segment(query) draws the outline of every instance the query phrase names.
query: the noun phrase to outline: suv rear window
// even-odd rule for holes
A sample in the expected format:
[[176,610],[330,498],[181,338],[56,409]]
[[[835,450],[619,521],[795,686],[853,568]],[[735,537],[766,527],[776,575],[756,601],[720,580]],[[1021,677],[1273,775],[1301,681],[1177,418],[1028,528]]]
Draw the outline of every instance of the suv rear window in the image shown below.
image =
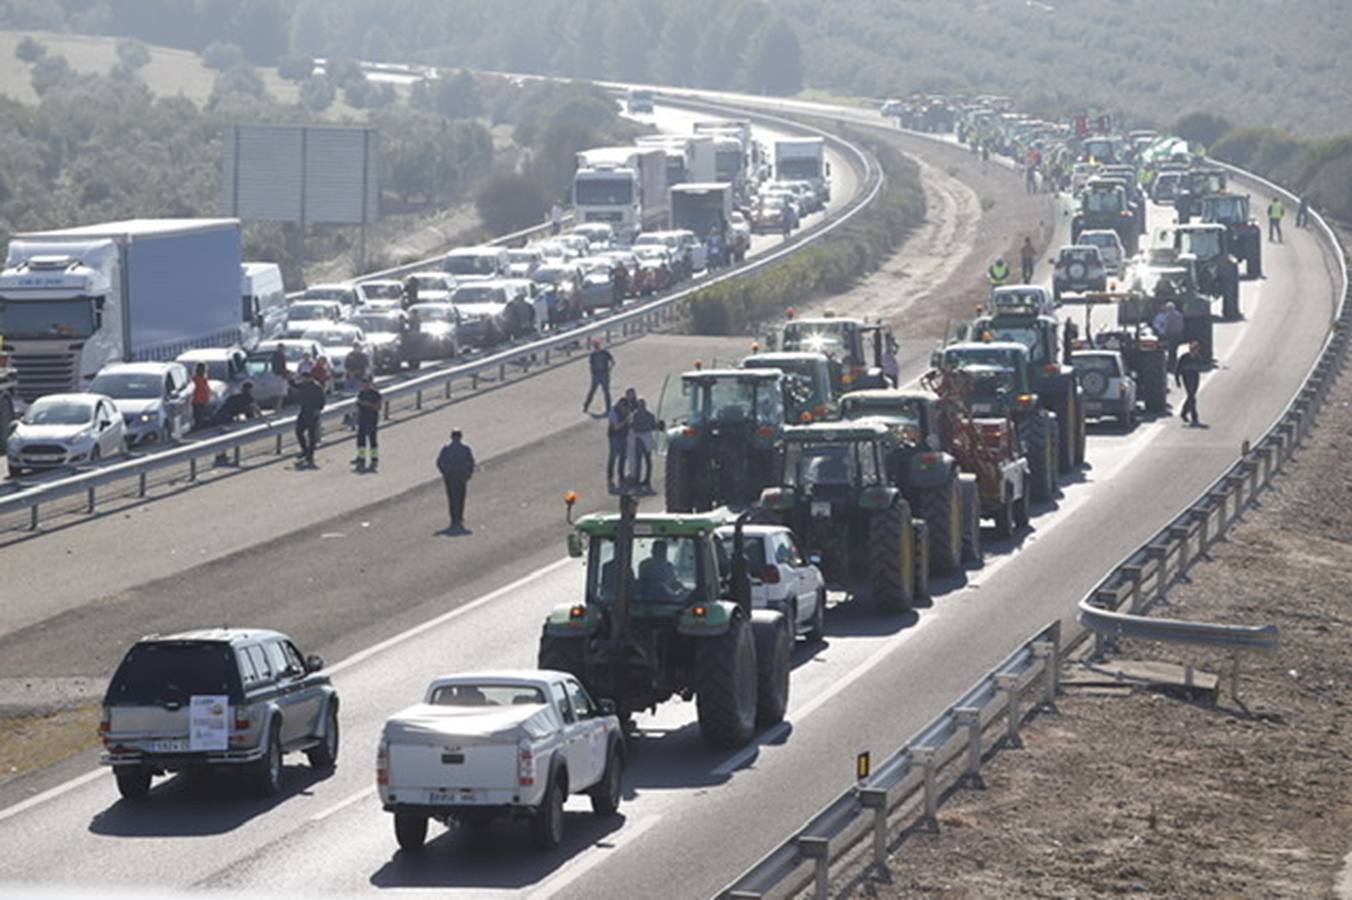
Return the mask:
[[227,695],[235,702],[243,697],[233,651],[228,644],[217,642],[147,642],[137,644],[127,653],[112,679],[104,701],[106,705],[158,705],[168,700],[186,704],[192,695]]

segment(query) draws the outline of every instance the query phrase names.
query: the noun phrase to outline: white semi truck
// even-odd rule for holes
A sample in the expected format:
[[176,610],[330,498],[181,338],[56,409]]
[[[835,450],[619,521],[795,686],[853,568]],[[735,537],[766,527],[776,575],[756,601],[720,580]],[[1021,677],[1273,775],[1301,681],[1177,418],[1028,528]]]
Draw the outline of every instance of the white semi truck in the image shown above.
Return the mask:
[[806,181],[812,184],[823,204],[830,200],[830,165],[825,158],[824,138],[818,137],[777,140],[774,145],[774,175],[777,180],[788,181]]
[[10,242],[4,269],[0,273],[0,331],[6,352],[18,372],[20,396],[27,402],[47,394],[83,390],[100,368],[115,361],[169,360],[192,348],[238,344],[245,329],[241,308],[240,226],[237,219],[164,219],[122,221],[61,230],[16,235]]
[[573,192],[575,222],[603,222],[611,226],[619,242],[628,244],[637,233],[646,230],[659,230],[667,227],[670,209],[666,173],[666,151],[659,147],[609,147],[578,152]]
[[708,182],[714,180],[716,172],[715,141],[711,135],[687,135],[659,134],[639,136],[636,140],[636,145],[644,148],[661,147],[667,155],[667,187],[690,182]]

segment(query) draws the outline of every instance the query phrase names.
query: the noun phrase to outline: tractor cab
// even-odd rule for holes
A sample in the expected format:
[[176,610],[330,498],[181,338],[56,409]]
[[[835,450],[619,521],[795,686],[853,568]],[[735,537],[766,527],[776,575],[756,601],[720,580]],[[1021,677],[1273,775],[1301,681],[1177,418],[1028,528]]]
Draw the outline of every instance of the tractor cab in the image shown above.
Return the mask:
[[1125,214],[1129,212],[1125,188],[1115,179],[1094,178],[1089,181],[1079,197],[1080,212],[1097,215],[1119,213]]
[[787,421],[795,423],[833,418],[836,404],[829,361],[825,354],[808,352],[774,352],[770,353],[756,353],[743,359],[740,365],[742,369],[768,369],[781,371],[786,375],[787,407]]
[[971,413],[978,416],[1004,415],[1036,408],[1038,398],[1033,393],[1028,379],[1029,353],[1026,344],[1009,341],[955,343],[945,348],[940,355],[938,369],[958,373]]
[[1250,199],[1249,195],[1229,194],[1215,194],[1202,198],[1199,218],[1204,223],[1218,223],[1224,225],[1249,224],[1252,220],[1250,213]]
[[828,358],[834,388],[837,394],[856,389],[886,386],[881,363],[887,350],[891,331],[880,324],[868,325],[863,320],[827,314],[821,317],[788,320],[783,327],[779,350],[787,352],[820,352]]

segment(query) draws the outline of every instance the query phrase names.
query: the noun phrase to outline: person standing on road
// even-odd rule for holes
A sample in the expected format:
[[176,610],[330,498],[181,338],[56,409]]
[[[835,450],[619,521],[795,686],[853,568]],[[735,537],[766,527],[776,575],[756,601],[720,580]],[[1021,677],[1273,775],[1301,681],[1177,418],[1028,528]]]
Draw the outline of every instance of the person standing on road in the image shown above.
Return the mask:
[[655,448],[659,424],[657,418],[647,407],[645,399],[637,399],[631,418],[632,447],[629,453],[633,462],[631,478],[632,482],[646,491],[651,491],[652,463],[652,453]]
[[296,397],[299,407],[295,429],[296,438],[300,448],[298,455],[299,465],[312,468],[316,466],[314,455],[320,435],[320,416],[325,404],[324,390],[311,371],[300,378],[296,388]]
[[1024,241],[1020,249],[1021,267],[1021,283],[1026,284],[1031,284],[1033,278],[1036,252],[1029,236],[1025,236]]
[[376,472],[379,460],[378,441],[378,427],[383,404],[382,394],[377,388],[371,375],[367,373],[356,399],[357,432],[356,436],[357,456],[355,461],[357,472]]
[[610,377],[614,364],[614,359],[611,353],[601,346],[600,340],[592,340],[593,349],[589,356],[589,369],[591,377],[591,383],[582,408],[584,413],[589,413],[589,408],[598,387],[602,392],[605,405],[603,414],[609,414],[611,410]]
[[1295,223],[1297,228],[1304,229],[1308,228],[1309,220],[1309,207],[1307,197],[1302,195],[1299,200]]
[[1282,220],[1284,216],[1284,207],[1279,198],[1274,197],[1269,205],[1267,210],[1269,227],[1268,234],[1269,242],[1283,243],[1282,226]]
[[1197,397],[1201,373],[1208,368],[1208,361],[1202,356],[1200,343],[1194,340],[1190,342],[1186,351],[1179,355],[1175,372],[1176,382],[1184,388],[1186,395],[1185,403],[1178,415],[1192,426],[1200,426],[1197,407]]
[[309,373],[322,389],[327,389],[332,376],[332,372],[329,366],[326,356],[321,354],[317,356]]
[[467,484],[474,473],[476,465],[472,451],[462,440],[462,432],[458,429],[451,432],[450,441],[442,447],[436,461],[436,465],[442,477],[447,497],[450,519],[450,530],[459,532],[464,530],[464,509],[467,492]]
[[303,351],[297,369],[297,375],[302,377],[313,372],[315,361],[310,351]]
[[1183,337],[1185,325],[1184,318],[1173,301],[1168,301],[1151,323],[1159,338],[1165,342],[1167,351],[1167,368],[1171,371],[1175,369],[1177,361],[1177,348]]
[[628,396],[619,399],[610,410],[607,417],[608,454],[607,461],[607,475],[608,487],[613,491],[616,487],[616,478],[617,474],[622,483],[625,479],[625,473],[627,458],[627,447],[631,424],[631,410]]
[[1072,365],[1072,357],[1078,338],[1078,327],[1072,318],[1068,317],[1064,320],[1062,343],[1063,341],[1063,363],[1066,365]]
[[991,287],[996,287],[1004,285],[1008,282],[1010,271],[1009,264],[1000,256],[988,269],[988,277]]
[[211,394],[206,365],[202,363],[197,363],[192,378],[193,389],[191,403],[193,422],[193,430],[200,430],[208,425],[210,417],[208,411],[211,398]]
[[270,366],[272,374],[285,378],[289,377],[286,353],[284,346],[278,344],[271,355]]

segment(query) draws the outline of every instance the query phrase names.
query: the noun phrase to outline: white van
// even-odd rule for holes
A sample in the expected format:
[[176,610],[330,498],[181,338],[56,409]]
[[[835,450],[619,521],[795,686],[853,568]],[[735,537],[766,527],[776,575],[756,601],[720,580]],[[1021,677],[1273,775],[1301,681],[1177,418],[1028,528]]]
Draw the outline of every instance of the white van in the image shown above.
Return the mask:
[[475,281],[492,280],[506,276],[511,263],[509,250],[504,247],[482,246],[453,249],[445,258],[444,267],[445,271],[453,276],[457,285]]
[[243,312],[240,338],[242,346],[252,349],[259,341],[279,336],[285,330],[287,302],[280,268],[276,263],[258,262],[246,262],[241,265]]

